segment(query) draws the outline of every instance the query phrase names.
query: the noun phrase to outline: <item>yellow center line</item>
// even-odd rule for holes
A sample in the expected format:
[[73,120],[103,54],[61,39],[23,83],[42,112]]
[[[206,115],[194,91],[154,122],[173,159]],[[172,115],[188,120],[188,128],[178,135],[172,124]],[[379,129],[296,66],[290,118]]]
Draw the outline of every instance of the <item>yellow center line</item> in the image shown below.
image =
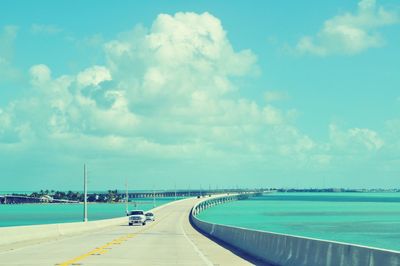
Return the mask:
[[109,251],[111,245],[118,245],[136,236],[140,233],[147,231],[156,225],[170,215],[172,213],[169,213],[163,217],[150,225],[135,233],[130,233],[115,239],[104,245],[100,247],[94,249],[86,253],[69,260],[58,264],[60,266],[68,266],[76,263],[92,255],[97,254],[103,254]]

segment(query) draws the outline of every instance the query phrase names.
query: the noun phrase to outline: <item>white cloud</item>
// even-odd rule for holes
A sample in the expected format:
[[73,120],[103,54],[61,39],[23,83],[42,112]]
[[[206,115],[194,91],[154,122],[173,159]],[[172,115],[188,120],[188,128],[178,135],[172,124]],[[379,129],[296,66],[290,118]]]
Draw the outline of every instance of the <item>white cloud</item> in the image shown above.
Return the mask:
[[400,133],[400,119],[393,119],[385,122],[384,135],[386,141],[387,139],[387,143],[390,143],[390,145],[386,145],[386,148],[390,149],[393,153],[394,155],[395,153],[397,158],[398,156],[398,151],[400,148],[400,137],[399,139]]
[[134,113],[130,112],[128,105],[128,102],[123,92],[119,91],[108,91],[105,93],[105,97],[112,102],[111,107],[105,110],[100,109],[95,107],[96,106],[91,106],[90,115],[90,130],[96,132],[103,132],[104,135],[116,134],[124,136],[130,135],[134,135],[134,132],[140,120]]
[[274,107],[270,105],[268,105],[264,107],[263,111],[265,116],[265,120],[267,124],[279,124],[283,122],[283,116],[281,113],[281,111]]
[[19,28],[13,25],[9,25],[3,27],[2,31],[0,31],[0,71],[1,75],[0,76],[0,80],[10,80],[18,78],[20,74],[18,70],[13,66],[14,47],[14,43],[16,39]]
[[288,94],[286,92],[278,91],[267,91],[264,95],[266,103],[267,102],[273,102],[287,99],[288,98]]
[[340,130],[336,125],[332,124],[329,126],[330,132],[330,136],[331,142],[336,148],[340,149],[344,152],[351,152],[368,151],[372,151],[372,152],[380,150],[384,145],[384,141],[378,134],[378,133],[372,130],[364,128],[352,128],[345,131]]
[[19,28],[17,26],[11,25],[7,25],[9,26],[4,26],[0,35],[0,54],[3,58],[4,61],[7,57],[11,57],[13,52],[14,47],[13,46],[15,39],[16,39]]
[[[149,97],[161,96],[166,98],[173,97],[175,102],[177,97],[186,99],[196,90],[207,90],[209,94],[220,95],[227,93],[235,88],[228,78],[232,76],[242,76],[257,72],[256,57],[251,51],[247,50],[236,52],[233,49],[219,20],[208,13],[199,14],[191,13],[178,13],[173,16],[164,14],[158,16],[149,32],[145,33],[139,28],[132,32],[122,35],[120,39],[108,42],[105,47],[112,73],[117,72],[117,76],[124,76],[124,80],[134,80],[142,85],[141,94],[149,94]],[[134,65],[144,67],[137,69]],[[146,78],[142,84],[143,74]],[[157,89],[160,85],[163,89]]]
[[16,115],[15,109],[17,108],[13,102],[5,109],[0,109],[0,144],[5,144],[8,146],[13,145],[24,142],[31,137],[30,125],[29,122],[16,123],[15,118],[15,113]]
[[[341,129],[333,123],[330,127],[328,141],[319,141],[298,128],[295,120],[298,112],[292,109],[278,108],[275,102],[289,98],[286,93],[279,91],[267,91],[264,96],[265,101],[243,98],[237,79],[251,77],[258,72],[256,55],[250,50],[234,50],[219,19],[210,14],[178,13],[174,15],[159,15],[149,30],[139,26],[132,31],[119,34],[113,39],[101,44],[105,65],[90,65],[70,75],[58,74],[45,64],[34,65],[29,69],[31,89],[24,98],[11,102],[0,108],[0,152],[6,158],[12,150],[31,158],[31,153],[38,151],[49,157],[65,156],[76,161],[101,158],[103,162],[124,160],[128,166],[145,158],[151,158],[150,168],[163,169],[154,166],[154,158],[161,163],[167,159],[175,165],[190,162],[196,166],[204,162],[204,171],[212,172],[207,167],[214,163],[217,175],[222,168],[245,169],[244,164],[255,174],[259,171],[260,180],[265,180],[271,169],[290,173],[317,169],[326,171],[330,167],[340,167],[348,161],[361,160],[386,153],[389,149],[398,157],[400,126],[399,121],[388,122],[384,131],[377,132],[366,128]],[[383,9],[374,7],[374,2],[362,1],[357,14],[345,14],[329,20],[332,28],[346,23],[362,29],[368,35],[361,37],[375,36],[374,30],[391,23],[390,14]],[[345,44],[338,45],[338,50],[331,49],[322,39],[331,34],[327,31],[317,38],[307,37],[303,51],[323,55],[348,51],[355,52],[358,48],[351,49],[345,37],[335,34]],[[17,32],[17,27],[5,30],[8,42],[12,44]],[[6,57],[0,55],[0,69],[11,60],[12,48]],[[100,36],[93,39],[92,45],[97,45],[104,40]],[[373,10],[372,14],[366,15],[366,10]]]
[[322,160],[323,156],[313,159],[313,153],[320,148],[317,143],[290,123],[293,111],[285,111],[274,106],[272,102],[286,97],[284,93],[272,92],[266,94],[267,103],[261,104],[238,96],[233,78],[248,77],[257,73],[256,56],[249,50],[235,51],[220,21],[209,13],[178,13],[173,16],[163,14],[158,16],[149,30],[137,26],[133,31],[120,34],[103,45],[107,62],[104,66],[92,65],[75,74],[55,76],[49,67],[43,64],[32,66],[30,72],[34,95],[30,98],[16,101],[13,108],[4,108],[0,119],[9,119],[14,129],[25,125],[25,136],[38,145],[44,140],[51,143],[50,147],[60,147],[85,153],[89,150],[106,152],[116,156],[139,154],[149,156],[189,158],[220,158],[259,160],[275,160],[279,165],[288,160],[297,161]]
[[312,155],[312,161],[314,161],[318,164],[322,166],[325,166],[330,164],[332,160],[332,156],[328,154],[314,154],[316,155]]
[[51,77],[51,72],[48,66],[47,66],[43,64],[38,64],[40,65],[35,65],[31,67],[29,71],[32,79],[32,83],[36,85],[42,84],[47,82],[50,81]]
[[55,25],[36,24],[35,24],[32,24],[31,28],[31,32],[35,34],[56,34],[62,31],[62,29]]
[[334,17],[324,22],[322,29],[317,34],[315,37],[305,36],[300,39],[295,49],[300,53],[307,53],[321,56],[325,56],[333,54],[341,54],[350,55],[362,52],[370,48],[379,47],[384,44],[384,40],[377,30],[382,27],[399,23],[399,16],[395,12],[387,11],[382,6],[377,6],[375,0],[361,0],[358,4],[358,10],[354,13],[345,13]]
[[103,66],[98,66],[96,65],[86,69],[78,74],[77,77],[77,81],[79,85],[80,86],[84,87],[89,86],[91,85],[96,86],[102,82],[112,80],[112,78],[110,72],[107,68]]

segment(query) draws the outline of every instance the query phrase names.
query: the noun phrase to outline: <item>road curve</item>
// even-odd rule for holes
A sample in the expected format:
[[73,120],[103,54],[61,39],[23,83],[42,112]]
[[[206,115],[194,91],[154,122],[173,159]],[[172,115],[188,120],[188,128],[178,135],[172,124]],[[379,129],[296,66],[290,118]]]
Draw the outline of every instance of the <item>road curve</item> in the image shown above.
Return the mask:
[[49,241],[17,247],[12,250],[0,251],[0,265],[83,265],[252,265],[249,261],[245,260],[234,253],[212,241],[195,230],[191,225],[188,218],[191,207],[200,200],[197,199],[186,199],[175,202],[155,211],[156,220],[144,226],[128,226],[127,223],[88,233],[77,236],[67,237]]

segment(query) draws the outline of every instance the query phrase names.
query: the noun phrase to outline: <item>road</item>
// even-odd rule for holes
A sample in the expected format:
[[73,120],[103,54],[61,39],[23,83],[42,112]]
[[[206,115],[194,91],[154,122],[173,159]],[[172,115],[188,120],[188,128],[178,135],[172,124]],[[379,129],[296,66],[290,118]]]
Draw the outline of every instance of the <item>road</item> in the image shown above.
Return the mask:
[[251,265],[253,264],[227,249],[212,241],[195,230],[191,225],[188,218],[191,208],[199,199],[185,199],[166,206],[154,212],[157,219],[153,222],[149,222],[144,226],[129,226],[125,224],[113,226],[94,232],[31,244],[16,247],[12,250],[6,250],[0,251],[0,265],[83,265]]

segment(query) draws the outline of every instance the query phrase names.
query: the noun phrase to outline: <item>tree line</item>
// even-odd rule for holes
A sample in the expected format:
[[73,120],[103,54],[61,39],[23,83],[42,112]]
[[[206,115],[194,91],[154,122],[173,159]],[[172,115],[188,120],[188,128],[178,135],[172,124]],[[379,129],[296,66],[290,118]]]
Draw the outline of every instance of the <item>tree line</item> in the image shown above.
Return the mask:
[[[84,202],[84,193],[80,192],[68,191],[67,192],[63,191],[45,190],[41,190],[38,192],[34,192],[27,196],[31,197],[40,198],[44,196],[50,196],[54,199],[59,200],[64,200]],[[89,202],[121,202],[125,200],[124,194],[118,192],[118,190],[109,190],[104,193],[88,193],[87,200]]]

